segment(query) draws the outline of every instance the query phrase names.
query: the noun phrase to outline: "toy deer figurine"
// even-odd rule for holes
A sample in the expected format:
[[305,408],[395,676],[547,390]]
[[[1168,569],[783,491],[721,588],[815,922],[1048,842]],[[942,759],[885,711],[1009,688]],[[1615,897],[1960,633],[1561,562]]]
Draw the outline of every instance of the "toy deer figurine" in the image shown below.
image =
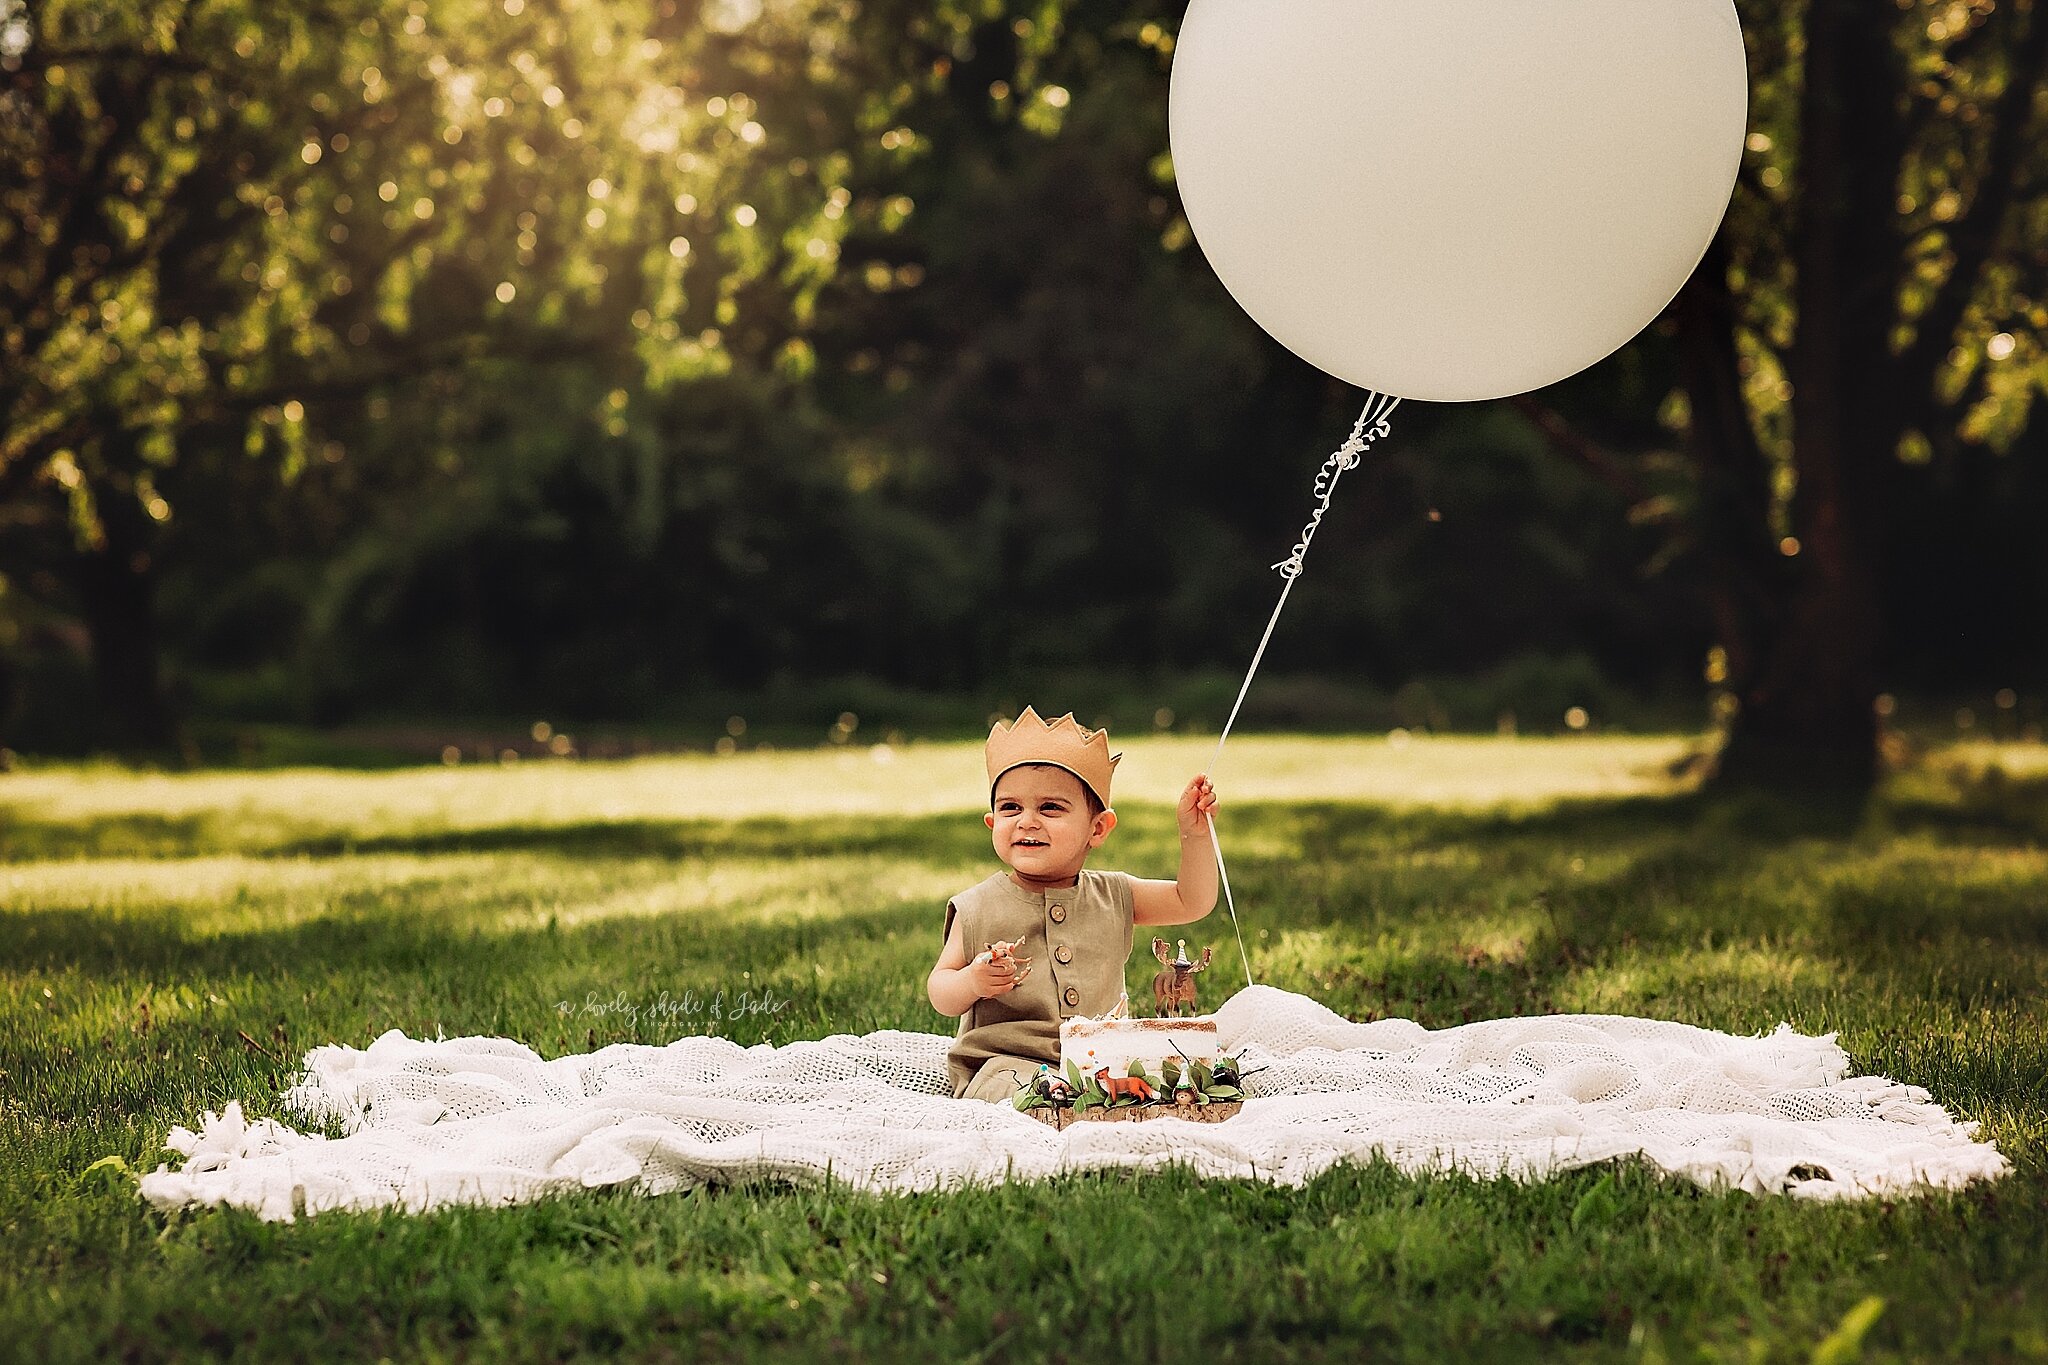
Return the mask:
[[1195,975],[1209,966],[1214,949],[1204,947],[1198,959],[1189,960],[1185,940],[1178,940],[1178,953],[1170,958],[1167,940],[1155,938],[1152,945],[1155,956],[1167,969],[1155,975],[1154,988],[1157,1015],[1162,1016],[1178,1014],[1180,1006],[1184,1004],[1190,1014],[1197,1013]]

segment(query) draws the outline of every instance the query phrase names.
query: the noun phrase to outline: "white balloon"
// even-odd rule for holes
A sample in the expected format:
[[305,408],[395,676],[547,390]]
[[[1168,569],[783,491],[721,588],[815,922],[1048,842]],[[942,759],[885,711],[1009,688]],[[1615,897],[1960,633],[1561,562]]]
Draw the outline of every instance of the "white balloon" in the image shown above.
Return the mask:
[[1743,40],[1733,0],[1192,0],[1176,42],[1169,105],[1172,159],[1189,224],[1216,273],[1245,310],[1280,342],[1313,364],[1359,386],[1415,400],[1470,401],[1524,392],[1564,379],[1613,352],[1659,315],[1701,259],[1726,211],[1744,144],[1748,96]]

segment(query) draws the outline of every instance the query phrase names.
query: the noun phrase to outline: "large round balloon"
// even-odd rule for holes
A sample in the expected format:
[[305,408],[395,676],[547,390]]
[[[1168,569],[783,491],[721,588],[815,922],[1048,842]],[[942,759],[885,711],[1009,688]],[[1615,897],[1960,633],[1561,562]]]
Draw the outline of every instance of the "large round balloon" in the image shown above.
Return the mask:
[[1525,392],[1571,375],[1618,349],[1660,313],[1701,259],[1726,210],[1746,135],[1747,83],[1742,35],[1732,0],[1192,0],[1176,43],[1170,95],[1171,156],[1189,222],[1215,272],[1247,312],[1280,342],[1318,367],[1360,386],[1407,398],[1462,402]]

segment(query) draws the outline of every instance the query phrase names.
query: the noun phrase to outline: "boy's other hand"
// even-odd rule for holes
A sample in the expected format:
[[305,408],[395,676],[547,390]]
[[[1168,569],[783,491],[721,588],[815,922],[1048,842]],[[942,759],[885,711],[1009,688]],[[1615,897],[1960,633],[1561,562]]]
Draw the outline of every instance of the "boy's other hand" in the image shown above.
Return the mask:
[[1187,785],[1180,796],[1177,813],[1181,838],[1185,840],[1203,834],[1208,820],[1219,806],[1212,784],[1205,774],[1197,774]]
[[979,997],[988,998],[1008,993],[1028,978],[1033,959],[1017,957],[1014,953],[1015,944],[1003,942],[995,944],[974,958],[965,970]]

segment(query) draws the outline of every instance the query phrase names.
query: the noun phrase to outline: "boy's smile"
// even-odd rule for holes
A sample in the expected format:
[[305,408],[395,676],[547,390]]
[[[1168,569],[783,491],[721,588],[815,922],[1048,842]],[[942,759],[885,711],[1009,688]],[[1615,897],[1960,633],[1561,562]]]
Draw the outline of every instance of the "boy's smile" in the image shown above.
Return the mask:
[[1089,852],[1102,843],[1116,823],[1114,811],[1090,812],[1085,787],[1070,771],[1048,765],[1020,765],[1001,774],[996,785],[991,812],[984,818],[992,832],[995,851],[1011,869],[1013,880],[1031,890],[1074,883]]

